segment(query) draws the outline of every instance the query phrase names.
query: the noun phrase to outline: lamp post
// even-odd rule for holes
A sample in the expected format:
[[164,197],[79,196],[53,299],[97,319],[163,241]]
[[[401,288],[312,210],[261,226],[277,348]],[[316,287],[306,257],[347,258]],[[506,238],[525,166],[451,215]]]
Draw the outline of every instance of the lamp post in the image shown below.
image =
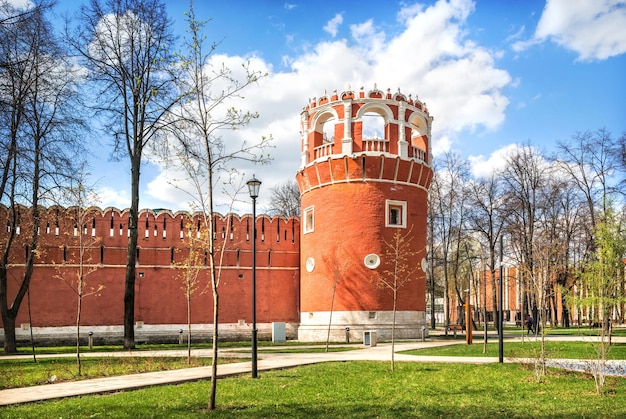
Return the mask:
[[498,313],[498,320],[499,359],[499,363],[503,363],[504,354],[503,341],[503,293],[504,289],[503,284],[504,267],[503,258],[503,237],[504,236],[500,235],[500,262],[499,281],[498,304],[499,308]]
[[252,237],[252,378],[258,378],[257,369],[257,337],[256,314],[256,199],[258,196],[261,183],[254,175],[247,183],[249,190],[249,194],[252,199],[252,210],[253,208],[252,216],[253,220]]
[[466,344],[471,345],[473,342],[473,332],[471,310],[471,304],[470,300],[471,294],[471,277],[468,283],[468,289],[466,289],[467,295],[465,307],[467,312],[465,313],[466,317],[465,324],[466,322]]

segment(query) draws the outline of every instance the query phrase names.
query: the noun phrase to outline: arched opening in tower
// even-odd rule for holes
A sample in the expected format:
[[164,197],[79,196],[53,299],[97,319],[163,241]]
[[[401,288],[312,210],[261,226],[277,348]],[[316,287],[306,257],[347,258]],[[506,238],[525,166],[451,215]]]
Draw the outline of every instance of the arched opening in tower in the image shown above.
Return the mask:
[[385,121],[382,115],[374,112],[366,112],[363,116],[362,120],[363,126],[363,139],[385,139],[384,131],[385,133]]

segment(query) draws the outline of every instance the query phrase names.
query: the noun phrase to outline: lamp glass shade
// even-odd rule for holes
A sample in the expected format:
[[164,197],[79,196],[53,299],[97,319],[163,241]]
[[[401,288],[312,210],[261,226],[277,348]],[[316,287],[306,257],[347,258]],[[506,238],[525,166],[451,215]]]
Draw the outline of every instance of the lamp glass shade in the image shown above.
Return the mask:
[[251,198],[256,198],[259,196],[259,192],[260,186],[262,182],[260,180],[256,179],[254,175],[253,174],[253,178],[246,182],[249,189],[249,194]]

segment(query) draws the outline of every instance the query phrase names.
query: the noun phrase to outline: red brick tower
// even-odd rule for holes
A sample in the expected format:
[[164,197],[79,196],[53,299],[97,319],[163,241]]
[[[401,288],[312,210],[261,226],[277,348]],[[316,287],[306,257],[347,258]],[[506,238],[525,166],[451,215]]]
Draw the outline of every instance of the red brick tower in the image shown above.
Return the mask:
[[427,195],[433,172],[431,165],[431,126],[433,120],[423,102],[401,93],[382,92],[375,87],[370,92],[349,90],[313,99],[301,114],[301,166],[296,176],[301,195],[301,275],[299,339],[305,341],[325,341],[330,326],[331,340],[344,340],[348,326],[353,339],[359,339],[363,331],[376,331],[379,338],[388,339],[392,335],[393,291],[381,288],[377,277],[384,275],[390,260],[388,242],[392,241],[394,233],[411,234],[410,246],[415,268],[414,278],[398,290],[396,314],[396,338],[420,338],[425,324],[425,274],[419,267],[426,254]]

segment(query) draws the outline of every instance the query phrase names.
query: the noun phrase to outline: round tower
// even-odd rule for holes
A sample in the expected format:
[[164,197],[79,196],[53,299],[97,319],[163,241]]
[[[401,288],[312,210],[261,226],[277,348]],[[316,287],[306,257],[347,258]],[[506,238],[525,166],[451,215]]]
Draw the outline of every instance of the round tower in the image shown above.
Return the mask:
[[[426,254],[427,195],[433,172],[431,165],[431,125],[433,120],[424,103],[398,92],[382,92],[375,87],[370,92],[349,90],[312,99],[301,115],[301,165],[296,177],[301,196],[301,280],[299,341],[324,341],[330,329],[331,340],[360,339],[364,331],[376,331],[378,338],[390,339],[393,322],[394,288],[398,291],[396,295],[395,338],[421,338],[425,326],[426,284],[422,261]],[[403,256],[394,258],[393,253],[399,248]],[[402,271],[393,274],[394,262]]]

